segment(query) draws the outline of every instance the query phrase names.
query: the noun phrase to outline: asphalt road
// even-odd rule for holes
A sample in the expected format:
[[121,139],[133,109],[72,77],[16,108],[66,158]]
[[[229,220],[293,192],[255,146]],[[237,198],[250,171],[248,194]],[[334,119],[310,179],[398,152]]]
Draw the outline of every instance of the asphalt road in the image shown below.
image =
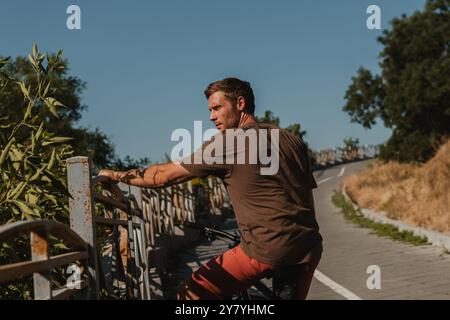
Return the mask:
[[[321,262],[318,267],[309,295],[309,299],[450,299],[450,255],[445,253],[442,249],[430,246],[416,246],[377,236],[370,231],[347,222],[337,208],[332,204],[331,199],[334,190],[338,189],[344,177],[364,169],[367,162],[357,162],[339,166],[316,172],[316,180],[319,186],[314,193],[317,217],[324,240],[324,252]],[[379,271],[379,289],[374,286],[373,276],[375,275],[373,269]],[[371,276],[369,285],[366,283]]]

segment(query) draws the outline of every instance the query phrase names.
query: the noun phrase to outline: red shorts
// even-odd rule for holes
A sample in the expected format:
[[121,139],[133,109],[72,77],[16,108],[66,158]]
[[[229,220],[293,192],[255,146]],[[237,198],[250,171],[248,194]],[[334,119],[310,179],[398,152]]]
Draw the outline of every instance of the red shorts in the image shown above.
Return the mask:
[[[235,294],[248,288],[256,281],[266,276],[268,272],[273,271],[275,267],[258,261],[245,254],[239,245],[212,259],[192,274],[191,279],[185,282],[179,293],[178,298],[183,299],[225,299],[230,298]],[[296,284],[296,299],[305,299],[309,289],[315,269],[320,259],[320,255],[317,255],[309,262],[309,271],[298,274],[293,280]],[[320,254],[322,249],[320,245]]]

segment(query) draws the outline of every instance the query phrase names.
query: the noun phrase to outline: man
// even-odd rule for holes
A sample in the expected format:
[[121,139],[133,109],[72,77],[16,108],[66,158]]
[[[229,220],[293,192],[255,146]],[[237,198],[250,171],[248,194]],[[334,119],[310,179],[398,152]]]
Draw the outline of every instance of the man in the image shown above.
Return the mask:
[[[101,170],[99,174],[108,179],[144,187],[162,187],[186,181],[195,177],[217,176],[223,180],[231,199],[241,234],[241,244],[213,259],[193,273],[181,286],[178,293],[178,299],[215,299],[230,298],[233,294],[246,289],[255,281],[274,271],[279,275],[284,270],[299,270],[284,279],[288,294],[285,298],[298,299],[306,299],[315,269],[320,261],[322,250],[322,239],[315,216],[312,189],[317,187],[309,165],[306,146],[300,138],[284,130],[271,125],[258,124],[254,116],[254,95],[249,83],[235,78],[227,78],[210,84],[205,91],[210,117],[220,132],[193,154],[179,162],[152,165],[143,170],[136,169],[125,172],[116,172],[109,170]],[[263,172],[269,162],[260,160],[264,149],[276,163],[275,170]],[[243,137],[252,138],[251,132],[257,140],[253,144],[247,139],[243,145],[237,146],[230,142]],[[300,264],[309,266],[306,270],[291,268]]]

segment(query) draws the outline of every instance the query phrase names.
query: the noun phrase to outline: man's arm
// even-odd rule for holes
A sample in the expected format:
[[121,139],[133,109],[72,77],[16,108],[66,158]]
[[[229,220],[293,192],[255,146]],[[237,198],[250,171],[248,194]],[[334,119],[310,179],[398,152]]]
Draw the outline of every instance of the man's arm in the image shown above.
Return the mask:
[[132,185],[142,187],[156,188],[165,187],[174,184],[180,183],[194,178],[194,176],[177,162],[171,162],[169,163],[152,165],[144,169],[134,169],[127,171],[100,170],[98,175],[106,177],[115,182],[123,182]]

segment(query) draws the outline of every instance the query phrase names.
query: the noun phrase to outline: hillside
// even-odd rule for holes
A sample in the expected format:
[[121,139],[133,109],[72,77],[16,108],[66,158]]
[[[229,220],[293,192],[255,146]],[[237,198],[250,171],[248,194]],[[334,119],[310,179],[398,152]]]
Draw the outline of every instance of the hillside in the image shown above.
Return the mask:
[[360,207],[373,209],[377,211],[384,211],[388,217],[406,222],[432,230],[443,232],[450,232],[450,139],[438,150],[435,156],[423,165],[402,164],[395,162],[383,163],[379,161],[372,162],[364,172],[349,176],[344,182],[347,193]]

